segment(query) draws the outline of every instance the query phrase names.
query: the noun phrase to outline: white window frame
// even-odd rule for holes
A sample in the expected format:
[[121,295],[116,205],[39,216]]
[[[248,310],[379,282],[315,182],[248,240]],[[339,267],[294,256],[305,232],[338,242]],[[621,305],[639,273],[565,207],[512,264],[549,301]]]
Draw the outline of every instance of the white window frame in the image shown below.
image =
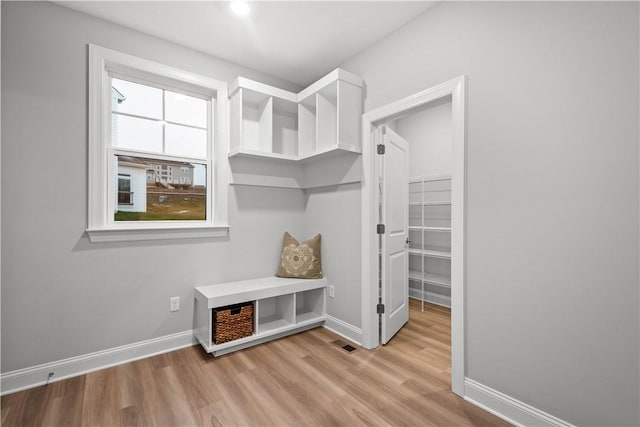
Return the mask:
[[[228,110],[228,87],[227,83],[116,51],[89,44],[89,125],[88,152],[89,156],[88,173],[88,222],[87,233],[92,242],[147,240],[182,238],[223,237],[228,234],[228,193],[229,175],[227,158],[229,149]],[[136,221],[116,222],[109,207],[113,205],[111,185],[113,148],[111,142],[111,75],[142,81],[152,82],[165,88],[209,97],[211,104],[209,119],[213,132],[208,141],[207,188],[206,221]],[[164,157],[154,154],[153,157]]]

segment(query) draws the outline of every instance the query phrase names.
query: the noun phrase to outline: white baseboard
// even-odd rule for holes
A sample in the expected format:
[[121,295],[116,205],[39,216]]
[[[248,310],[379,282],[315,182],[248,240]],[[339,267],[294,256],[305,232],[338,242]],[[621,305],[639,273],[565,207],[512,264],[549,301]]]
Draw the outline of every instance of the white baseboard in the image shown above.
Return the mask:
[[517,426],[538,427],[538,426],[561,427],[575,427],[569,423],[502,393],[468,378],[465,378],[465,394],[464,399],[477,406]]
[[360,346],[362,342],[362,330],[348,323],[334,317],[327,315],[325,322],[324,327],[350,341]]
[[102,369],[190,346],[196,344],[193,329],[182,332],[109,349],[22,369],[0,374],[0,395],[3,395],[38,386],[46,384],[49,373],[54,373],[49,383],[80,375]]

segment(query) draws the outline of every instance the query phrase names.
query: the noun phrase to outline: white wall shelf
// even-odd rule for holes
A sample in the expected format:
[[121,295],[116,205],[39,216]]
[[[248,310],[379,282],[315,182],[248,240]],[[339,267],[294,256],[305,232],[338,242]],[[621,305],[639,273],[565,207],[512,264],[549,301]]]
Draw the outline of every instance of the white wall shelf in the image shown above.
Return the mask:
[[237,149],[230,151],[229,156],[231,158],[237,157],[238,158],[244,157],[247,158],[252,158],[268,160],[285,161],[295,162],[300,159],[296,156],[291,154],[274,153],[270,153],[262,151],[242,148],[244,149]]
[[[409,236],[411,240],[410,246],[408,251],[410,255],[409,266],[410,295],[419,297],[422,301],[422,310],[426,301],[442,305],[450,305],[451,269],[451,177],[426,177],[410,178],[409,191]],[[412,282],[420,288],[411,287]]]
[[423,206],[421,205],[428,206],[447,205],[451,205],[451,201],[429,201],[427,202],[412,202],[411,201],[410,206]]
[[234,153],[245,152],[268,155],[278,155],[291,156],[294,160],[297,156],[297,108],[296,95],[286,91],[239,77],[232,86],[234,91],[230,96],[231,114],[231,150],[230,157]]
[[432,227],[424,226],[426,227],[418,226],[409,226],[409,230],[422,230],[436,232],[451,232],[451,228],[449,227]]
[[451,288],[451,278],[448,276],[430,273],[423,273],[419,271],[410,270],[409,275],[410,279],[418,281],[423,281],[430,284],[447,288]]
[[451,259],[451,251],[443,251],[423,249],[419,249],[409,248],[409,254],[414,255],[421,255],[427,257],[438,258]]
[[[298,94],[241,77],[235,80],[230,86],[231,124],[231,149],[228,155],[231,161],[232,183],[236,184],[278,187],[281,180],[277,178],[279,162],[298,162],[300,166],[298,174],[299,188],[314,188],[314,180],[305,177],[307,165],[326,160],[327,175],[337,177],[333,181],[323,178],[321,186],[343,184],[344,162],[337,166],[337,173],[332,173],[331,168],[336,156],[351,155],[349,160],[353,163],[361,152],[360,132],[362,108],[362,81],[360,77],[338,68]],[[249,175],[245,166],[239,159],[264,159],[267,168]],[[349,182],[354,182],[354,173],[350,169]]]
[[[205,350],[215,356],[224,354],[314,327],[322,325],[325,321],[326,306],[325,299],[326,279],[294,279],[274,277],[256,279],[195,287],[196,337]],[[220,344],[213,344],[213,308],[250,301],[254,301],[254,335]]]
[[331,156],[351,154],[360,155],[361,153],[357,147],[338,144],[338,145],[330,147],[300,156],[289,154],[275,153],[271,153],[258,150],[244,148],[231,150],[229,154],[229,158],[251,158],[262,159],[266,161],[274,160],[279,161],[284,161],[306,163],[323,158],[327,158]]
[[339,144],[335,144],[335,145],[321,149],[299,156],[297,160],[303,162],[311,160],[315,160],[337,154],[341,155],[348,154],[361,154],[360,148],[355,146],[349,145]]

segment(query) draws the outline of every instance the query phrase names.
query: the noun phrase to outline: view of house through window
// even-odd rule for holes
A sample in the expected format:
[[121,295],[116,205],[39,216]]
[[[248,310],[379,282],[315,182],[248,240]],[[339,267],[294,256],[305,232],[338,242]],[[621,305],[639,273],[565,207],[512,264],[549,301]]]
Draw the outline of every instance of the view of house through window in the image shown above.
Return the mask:
[[155,87],[113,78],[112,83],[112,132],[111,144],[114,154],[113,160],[115,197],[114,204],[114,221],[195,220],[206,220],[207,188],[208,141],[210,132],[208,116],[209,104],[206,100]]

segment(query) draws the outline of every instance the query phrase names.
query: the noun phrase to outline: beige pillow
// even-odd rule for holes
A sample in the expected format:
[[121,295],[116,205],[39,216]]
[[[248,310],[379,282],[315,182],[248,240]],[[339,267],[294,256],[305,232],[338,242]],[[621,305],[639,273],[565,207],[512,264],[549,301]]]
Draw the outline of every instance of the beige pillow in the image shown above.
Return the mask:
[[281,257],[281,261],[276,276],[280,277],[314,279],[322,278],[321,261],[321,238],[320,234],[306,241],[300,243],[287,232],[285,232]]

